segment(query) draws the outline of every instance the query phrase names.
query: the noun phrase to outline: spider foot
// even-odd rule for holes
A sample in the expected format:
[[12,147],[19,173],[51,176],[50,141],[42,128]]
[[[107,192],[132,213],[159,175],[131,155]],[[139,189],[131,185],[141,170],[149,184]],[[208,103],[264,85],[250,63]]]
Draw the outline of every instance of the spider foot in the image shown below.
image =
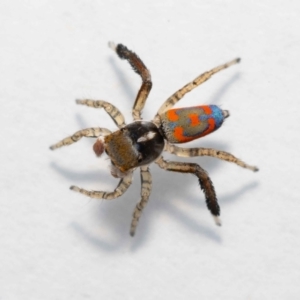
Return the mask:
[[213,215],[214,220],[216,224],[216,225],[221,226],[222,225],[220,217],[218,216]]
[[258,172],[259,170],[259,168],[255,166],[250,166],[248,164],[246,168],[252,170],[254,172]]
[[108,45],[113,51],[116,51],[116,48],[117,46],[114,42],[110,41],[109,40]]
[[80,192],[80,188],[76,186],[70,186],[70,190],[77,191],[75,192]]

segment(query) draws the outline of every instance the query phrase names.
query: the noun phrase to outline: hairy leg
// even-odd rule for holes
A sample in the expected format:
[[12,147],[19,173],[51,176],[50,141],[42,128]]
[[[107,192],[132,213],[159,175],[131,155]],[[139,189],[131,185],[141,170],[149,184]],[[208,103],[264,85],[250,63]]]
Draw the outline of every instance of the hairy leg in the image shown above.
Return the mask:
[[172,154],[176,155],[180,157],[189,157],[204,156],[208,156],[217,158],[226,161],[234,163],[241,167],[251,170],[255,172],[259,170],[256,166],[252,166],[245,163],[231,154],[224,151],[222,151],[210,148],[183,148],[176,146],[172,144],[166,144],[166,146],[165,150]]
[[131,225],[130,234],[132,236],[134,236],[136,229],[138,223],[143,210],[147,204],[151,192],[152,184],[152,179],[148,166],[142,166],[141,168],[140,166],[141,184],[141,199],[139,203],[137,204],[133,214],[133,217]]
[[125,126],[125,120],[123,114],[113,105],[111,103],[100,100],[95,100],[85,99],[79,100],[81,99],[77,99],[76,102],[78,104],[85,105],[90,107],[99,108],[104,108],[105,110],[109,115],[117,126],[120,128],[124,126]]
[[70,145],[76,142],[82,138],[83,137],[96,137],[108,135],[112,132],[105,128],[88,128],[76,132],[76,133],[71,136],[68,137],[55,144],[50,147],[51,150],[54,150],[63,146]]
[[133,69],[137,74],[141,76],[142,80],[142,84],[138,93],[134,104],[132,113],[134,120],[141,120],[141,112],[144,107],[147,98],[149,94],[152,87],[151,75],[150,72],[140,58],[134,52],[130,50],[125,46],[121,44],[116,45],[110,42],[109,45],[117,54],[121,59],[127,60]]
[[74,191],[78,192],[92,198],[111,200],[119,197],[125,193],[131,184],[132,182],[132,177],[133,173],[131,171],[130,173],[120,180],[118,185],[113,192],[97,191],[90,191],[80,188],[76,186],[71,186],[70,189]]
[[175,105],[184,95],[200,85],[209,79],[210,77],[216,73],[233,65],[240,62],[240,61],[239,57],[225,64],[219,66],[213,69],[202,74],[196,78],[191,82],[185,85],[184,87],[177,91],[165,101],[159,109],[157,113],[156,118],[161,114]]
[[209,210],[213,216],[216,224],[221,225],[219,217],[220,213],[220,207],[219,207],[216,195],[213,184],[206,171],[199,166],[198,164],[190,163],[179,162],[167,161],[161,157],[155,162],[163,169],[169,171],[184,173],[189,173],[193,174],[198,178],[200,186],[204,193],[206,199],[206,203]]

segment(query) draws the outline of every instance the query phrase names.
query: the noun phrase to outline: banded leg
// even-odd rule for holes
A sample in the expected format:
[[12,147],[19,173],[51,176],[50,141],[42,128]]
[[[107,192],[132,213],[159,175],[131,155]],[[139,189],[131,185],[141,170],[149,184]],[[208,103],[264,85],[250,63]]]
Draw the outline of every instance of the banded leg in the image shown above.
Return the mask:
[[217,158],[225,161],[234,163],[239,166],[253,171],[255,172],[259,170],[256,166],[252,166],[245,163],[231,154],[227,152],[214,149],[210,148],[183,148],[176,146],[172,144],[166,144],[166,146],[165,150],[172,154],[176,155],[180,157],[189,157],[204,156],[208,156]]
[[177,103],[184,95],[200,85],[206,81],[213,75],[216,73],[233,65],[240,62],[240,58],[237,58],[225,64],[219,66],[213,69],[202,74],[196,78],[191,82],[185,85],[184,87],[177,91],[165,101],[159,109],[157,113],[156,117],[164,112],[169,109]]
[[111,133],[111,131],[105,128],[88,128],[76,132],[76,133],[71,136],[70,136],[51,146],[50,147],[51,150],[54,150],[61,147],[73,144],[74,143],[81,139],[83,137],[95,137],[103,136],[107,135]]
[[76,100],[77,105],[78,104],[85,105],[90,107],[99,108],[104,108],[105,110],[112,119],[116,125],[120,128],[124,126],[125,124],[125,120],[123,114],[113,105],[111,103],[100,100],[95,100],[85,99],[81,100],[80,99]]
[[198,177],[201,189],[203,190],[206,200],[207,207],[213,216],[216,224],[220,226],[221,224],[219,217],[220,213],[220,207],[219,207],[216,195],[213,184],[206,171],[199,166],[198,164],[192,163],[177,162],[167,161],[161,157],[155,162],[163,169],[169,171],[184,173],[189,173],[193,174]]
[[130,50],[125,46],[121,44],[116,45],[110,41],[109,45],[117,54],[121,59],[126,59],[137,74],[141,76],[142,80],[142,84],[138,93],[136,97],[132,112],[134,120],[141,120],[141,112],[144,107],[147,98],[149,94],[152,87],[151,75],[150,72],[140,58],[134,52]]
[[140,166],[141,184],[141,199],[139,203],[137,204],[133,214],[133,217],[131,225],[130,234],[132,236],[134,236],[136,229],[138,223],[143,210],[147,204],[151,192],[152,184],[152,179],[148,166],[142,166],[141,168]]
[[121,179],[120,180],[118,185],[113,192],[97,191],[90,191],[80,188],[76,186],[71,186],[70,189],[72,190],[93,198],[101,199],[110,200],[117,198],[124,194],[132,183],[132,177],[133,173],[131,172]]

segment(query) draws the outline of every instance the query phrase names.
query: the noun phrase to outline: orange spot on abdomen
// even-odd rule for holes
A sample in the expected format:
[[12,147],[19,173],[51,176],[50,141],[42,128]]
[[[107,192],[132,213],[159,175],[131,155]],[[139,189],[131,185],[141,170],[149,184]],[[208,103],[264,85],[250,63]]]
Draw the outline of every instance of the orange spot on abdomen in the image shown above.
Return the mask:
[[192,126],[196,126],[200,124],[199,115],[195,113],[191,114],[190,113],[189,117],[191,121],[190,125]]
[[185,136],[184,133],[184,131],[182,127],[175,127],[174,132],[174,136],[178,142],[186,142],[191,140],[190,138]]
[[178,110],[174,109],[172,110],[170,110],[166,112],[167,117],[169,121],[174,121],[172,122],[177,121],[178,121],[179,117],[176,112]]
[[212,108],[211,110],[210,106],[204,105],[205,106],[200,106],[198,107],[202,108],[205,113],[205,114],[210,115],[212,114]]
[[215,122],[213,118],[209,118],[207,121],[208,125],[208,127],[203,133],[200,137],[204,136],[214,131],[215,129]]

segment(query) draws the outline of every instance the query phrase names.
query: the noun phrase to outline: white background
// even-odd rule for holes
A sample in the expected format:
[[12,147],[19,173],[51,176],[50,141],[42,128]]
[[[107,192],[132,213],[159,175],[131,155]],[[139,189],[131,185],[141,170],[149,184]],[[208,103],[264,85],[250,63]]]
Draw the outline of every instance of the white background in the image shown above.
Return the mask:
[[[1,0],[0,5],[0,122],[1,126],[0,211],[0,299],[265,299],[300,299],[300,207],[299,191],[300,165],[299,152],[300,40],[300,1],[202,1],[82,1],[17,1]],[[167,97],[201,73],[238,56],[242,58],[242,63],[224,71],[185,97],[177,107],[214,103],[230,111],[231,115],[220,130],[210,136],[189,144],[226,150],[261,169],[255,173],[212,158],[195,158],[187,160],[200,163],[211,175],[221,204],[223,227],[217,227],[206,208],[203,194],[194,176],[166,172],[152,165],[153,191],[134,238],[129,237],[129,227],[133,210],[140,197],[139,172],[134,175],[134,183],[124,196],[114,201],[92,200],[67,189],[73,184],[90,189],[112,190],[118,181],[110,176],[108,158],[96,158],[92,150],[93,141],[85,139],[75,145],[50,152],[50,145],[82,128],[100,125],[115,130],[115,125],[103,111],[75,105],[75,98],[101,99],[114,103],[131,121],[131,110],[141,79],[107,47],[108,41],[122,42],[139,55],[150,69],[153,80],[153,88],[142,116],[150,120]],[[178,159],[167,154],[168,159]]]

